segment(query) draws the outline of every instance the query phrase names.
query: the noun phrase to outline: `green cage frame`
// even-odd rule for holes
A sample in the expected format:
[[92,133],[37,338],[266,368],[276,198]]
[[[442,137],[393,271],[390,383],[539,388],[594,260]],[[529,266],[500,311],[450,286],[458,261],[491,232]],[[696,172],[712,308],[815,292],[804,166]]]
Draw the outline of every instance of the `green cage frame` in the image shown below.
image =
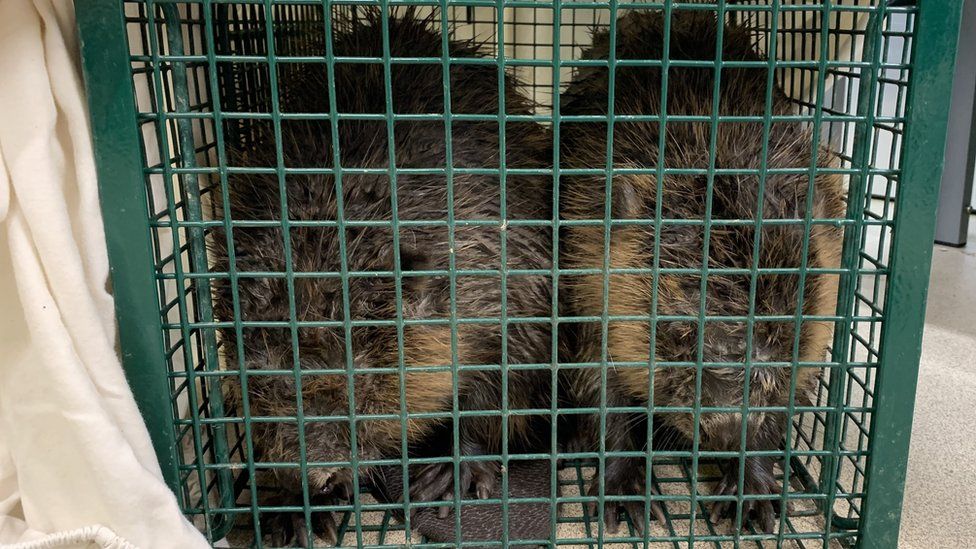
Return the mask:
[[[450,35],[457,20],[489,27],[497,56],[484,61],[521,73],[535,98],[557,97],[567,78],[559,72],[580,66],[578,45],[561,42],[561,29],[575,27],[577,10],[602,10],[613,33],[616,13],[629,9],[711,9],[723,16],[763,17],[770,37],[777,36],[779,16],[790,9],[818,14],[820,27],[803,35],[820,37],[815,47],[825,55],[830,47],[832,14],[845,11],[868,18],[865,28],[850,33],[863,45],[861,59],[847,62],[771,60],[769,71],[790,71],[814,86],[815,100],[796,100],[804,119],[825,142],[851,144],[838,171],[850,177],[841,284],[832,359],[817,402],[789,426],[796,441],[784,449],[786,481],[794,473],[815,502],[808,514],[824,517],[819,532],[798,531],[784,512],[775,534],[698,532],[703,506],[696,485],[710,479],[698,469],[698,455],[655,458],[654,468],[670,466],[671,475],[659,475],[658,483],[690,486],[689,515],[674,515],[690,524],[687,535],[669,522],[667,537],[639,534],[610,539],[592,517],[557,514],[551,505],[552,540],[530,540],[549,546],[593,546],[618,542],[629,547],[767,546],[890,548],[897,545],[947,119],[962,0],[921,3],[812,0],[792,9],[787,2],[754,0],[700,4],[665,1],[634,4],[595,1],[535,0],[75,0],[116,308],[123,365],[159,457],[165,481],[214,543],[232,530],[239,515],[251,516],[254,530],[265,507],[245,484],[259,482],[250,439],[250,418],[235,421],[224,408],[221,380],[236,372],[222,369],[212,305],[206,241],[210,227],[232,228],[229,220],[210,220],[206,208],[209,176],[226,188],[228,172],[224,143],[250,144],[255,124],[270,120],[280,149],[282,113],[279,108],[277,61],[336,64],[328,38],[316,33],[329,26],[335,9],[355,10],[357,5],[397,6],[418,4],[441,10],[440,29]],[[357,496],[341,524],[342,546],[384,547],[395,505],[363,504]],[[549,25],[552,43],[506,41],[506,33],[515,34],[501,15],[509,9],[532,10],[532,25]],[[576,460],[557,472],[555,455],[543,454],[552,464],[552,500],[579,505],[581,497],[559,496],[557,485],[583,493],[584,470],[594,465]],[[557,144],[563,116],[554,104],[527,118],[551,125]],[[846,94],[825,105],[825,79],[846,80]],[[559,523],[584,524],[586,538],[556,538]],[[508,47],[531,46],[532,58],[509,57]],[[363,524],[362,515],[372,510],[384,514],[379,525]],[[878,141],[892,139],[891,156],[879,160]],[[885,93],[898,94],[894,113],[881,108]],[[562,172],[557,151],[553,169],[543,172],[557,182]],[[537,71],[550,71],[552,82],[534,85]],[[869,232],[881,239],[875,252],[866,251]],[[412,541],[414,547],[452,547],[461,545]],[[495,546],[517,546],[529,540],[509,540],[506,535]],[[480,20],[480,9],[494,9],[495,19]],[[893,14],[904,15],[904,27],[890,24]],[[161,181],[165,196],[153,197],[153,185]],[[509,499],[502,497],[503,519],[507,525]],[[175,239],[171,248],[159,238],[164,231]],[[147,51],[135,52],[133,31]],[[308,54],[320,46],[327,51],[324,58]],[[381,170],[395,183],[397,168]],[[515,119],[502,106],[497,119]],[[305,505],[295,511],[311,512],[305,485]],[[139,85],[150,90],[147,98],[135,92]],[[381,120],[394,120],[391,104]],[[248,546],[265,546],[258,534]],[[878,193],[885,198],[878,206],[870,199]],[[850,478],[841,483],[841,469],[849,470]],[[448,133],[453,113],[444,113]],[[380,59],[389,74],[391,58]],[[855,350],[869,358],[855,361]]]

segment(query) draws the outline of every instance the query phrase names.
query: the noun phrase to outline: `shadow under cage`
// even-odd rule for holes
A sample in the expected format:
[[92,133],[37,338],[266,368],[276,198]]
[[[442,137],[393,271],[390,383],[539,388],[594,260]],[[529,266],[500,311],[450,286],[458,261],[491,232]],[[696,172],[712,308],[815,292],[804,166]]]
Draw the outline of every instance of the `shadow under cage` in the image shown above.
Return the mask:
[[[456,0],[437,2],[78,0],[78,12],[125,369],[153,438],[166,479],[187,515],[214,542],[236,547],[272,547],[283,517],[293,516],[299,546],[316,546],[315,517],[332,516],[336,546],[487,547],[705,546],[890,547],[896,543],[947,104],[960,1],[928,6],[880,0],[818,0],[656,3]],[[611,248],[589,273],[565,248],[575,226],[604,231],[606,239],[628,227],[690,227],[717,234],[733,226],[758,233],[775,225],[802,227],[804,255],[816,226],[837,230],[838,265],[717,267],[699,257],[697,264],[615,265]],[[842,179],[844,212],[819,219],[809,207],[786,220],[717,215],[675,219],[663,214],[617,218],[609,191],[627,177],[699,178],[709,194],[718,178],[751,175],[764,182],[782,173]],[[791,106],[789,113],[673,113],[632,113],[612,100],[596,115],[575,113],[561,97],[580,76],[606,70],[610,83],[627,71],[650,67],[669,75],[688,67],[728,74],[736,70],[761,71]],[[715,149],[700,151],[705,165],[659,162],[618,165],[614,138],[641,124],[657,127],[748,125],[765,138],[777,123],[802,127],[813,158],[794,172],[772,168],[765,145],[755,167],[717,165]],[[746,396],[731,410],[703,401],[702,378],[713,368],[750,370],[767,359],[748,356],[737,366],[704,358],[706,326],[726,322],[746,327],[778,321],[791,329],[792,356],[775,364],[793,380],[782,403],[755,408]],[[593,37],[615,44],[632,12],[674,22],[689,13],[710,15],[727,36],[747,35],[752,57],[725,59],[720,37],[713,58],[688,61],[663,24],[665,53],[652,59],[594,55]],[[446,186],[454,207],[431,200],[431,215],[355,219],[341,209],[325,217],[299,215],[288,205],[294,180],[347,180],[347,193],[361,180],[393,185],[373,198],[395,208],[417,198],[403,196],[421,178]],[[724,316],[711,310],[704,295],[717,277],[741,278],[754,305],[758,278],[777,275],[831,279],[836,286],[827,314],[813,314],[798,305],[790,314],[765,316],[752,305],[745,314]],[[459,154],[428,165],[400,165],[387,143],[398,133],[422,132],[425,124],[440,131],[448,151],[461,150],[463,128],[497,132],[494,143],[519,140],[520,124],[537,126],[548,142],[544,164],[524,164],[507,148],[483,166]],[[765,450],[706,447],[700,435],[672,436],[667,414],[685,414],[697,427],[704,416],[717,413],[787,417],[781,439]],[[631,276],[658,287],[668,277],[690,276],[702,289],[698,314],[617,314],[612,305],[613,281]],[[439,91],[458,98],[454,73],[485,69],[495,93],[485,106],[433,100],[434,109],[403,113],[391,94],[395,73],[439,74]],[[413,469],[442,463],[458,477],[467,463],[493,463],[500,477],[494,492],[482,499],[454,482],[446,504],[404,500],[403,485],[418,477]],[[656,395],[642,406],[614,408],[607,377],[630,368],[652,381],[667,369],[691,371],[695,398],[688,406],[661,405]],[[629,497],[610,494],[604,477],[615,452],[607,442],[608,415],[638,417],[646,446],[635,448],[646,484]],[[316,460],[307,449],[319,425],[344,424],[350,433],[369,433],[371,423],[389,425],[399,453],[361,457],[355,443],[347,461]],[[652,334],[683,322],[694,335],[687,361],[663,355],[649,339],[645,358],[628,364],[607,342],[618,324],[640,324]],[[424,227],[437,227],[451,243],[466,231],[492,230],[502,253],[492,265],[465,264],[464,249],[413,250],[402,243]],[[716,494],[726,462],[750,456],[773,460],[777,490],[767,495]],[[606,187],[606,216],[581,220],[565,214],[566,180],[588,176]],[[400,56],[390,48],[391,24],[408,16],[423,23],[443,46],[435,56]],[[345,110],[336,88],[357,71],[372,73],[387,90],[377,110]],[[460,377],[496,371],[503,386],[497,409],[458,409]],[[496,182],[502,211],[465,219],[454,192],[476,176]],[[235,218],[235,193],[262,178],[275,181],[281,197],[267,208],[276,215]],[[460,423],[498,417],[503,440],[498,449],[463,458]],[[364,413],[355,403],[361,375],[392,383],[399,400],[395,413]],[[570,162],[560,140],[589,124],[605,136],[594,144],[606,162],[583,168]],[[548,216],[520,220],[510,180],[547,181]],[[497,283],[500,302],[466,318],[455,305],[471,276]],[[253,414],[256,386],[288,379],[296,403],[280,415]],[[356,331],[394,341],[395,360],[366,369],[353,358]],[[449,384],[444,410],[412,410],[407,375]],[[560,301],[586,275],[602,278],[603,297],[590,315],[571,311]],[[357,241],[388,237],[397,260],[390,268],[357,270]],[[331,144],[373,126],[379,163],[353,162]],[[538,277],[552,306],[543,315],[516,311],[518,277]],[[562,375],[572,371],[594,371],[599,401],[588,406],[565,399]],[[294,434],[294,461],[271,461],[255,435],[285,424]],[[289,350],[278,368],[253,366],[248,333],[281,340]],[[335,380],[348,413],[305,415],[317,402],[303,388]],[[308,480],[326,470],[350,474],[348,497],[322,503]],[[817,360],[802,359],[797,346],[805,322],[829,327],[829,349]],[[536,448],[511,451],[508,436],[527,417],[549,422]],[[511,380],[534,372],[546,398],[525,406],[510,406]],[[417,283],[452,303],[449,312],[427,315],[402,297]],[[307,337],[335,337],[345,351],[322,364],[300,358]],[[615,495],[622,503],[655,501],[612,532],[603,503]],[[395,292],[393,307],[356,318],[349,295]],[[518,265],[518,245],[531,234],[545,234],[547,265]],[[496,341],[500,355],[493,364],[466,360],[458,349],[479,337]],[[415,452],[407,430],[435,422],[443,452]],[[531,328],[545,335],[543,359],[530,361],[509,344]],[[331,314],[303,309],[317,285],[329,285],[340,298]],[[585,361],[565,348],[589,324],[602,350]],[[411,338],[425,330],[442,334],[423,341],[443,348],[438,360],[414,360]],[[377,24],[379,51],[359,50],[340,37]],[[767,531],[750,518],[750,501],[775,504],[775,525]],[[239,249],[233,243],[275,230],[282,249]],[[280,254],[283,260],[266,269],[240,269],[244,257]],[[279,497],[283,470],[298,477],[297,500]],[[573,446],[562,435],[589,428],[600,442]],[[325,270],[301,254],[314,249],[337,255]],[[258,283],[279,301],[243,304]],[[730,503],[730,520],[710,521],[715,503]],[[799,394],[795,379],[807,373],[815,382],[809,394]],[[386,489],[361,467],[383,471]],[[661,182],[660,202],[698,198],[670,196]],[[318,146],[318,157],[295,159]]]

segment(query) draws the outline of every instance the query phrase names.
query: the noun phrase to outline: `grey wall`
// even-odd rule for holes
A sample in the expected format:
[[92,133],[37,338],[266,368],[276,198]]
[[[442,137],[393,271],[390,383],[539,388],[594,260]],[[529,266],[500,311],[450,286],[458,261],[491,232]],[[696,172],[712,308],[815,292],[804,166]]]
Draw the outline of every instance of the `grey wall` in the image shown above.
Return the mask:
[[965,244],[971,217],[968,213],[968,206],[973,203],[973,156],[976,143],[976,128],[974,124],[974,107],[976,103],[976,0],[967,0],[964,9],[953,87],[942,186],[940,197],[936,237],[937,242],[957,246]]

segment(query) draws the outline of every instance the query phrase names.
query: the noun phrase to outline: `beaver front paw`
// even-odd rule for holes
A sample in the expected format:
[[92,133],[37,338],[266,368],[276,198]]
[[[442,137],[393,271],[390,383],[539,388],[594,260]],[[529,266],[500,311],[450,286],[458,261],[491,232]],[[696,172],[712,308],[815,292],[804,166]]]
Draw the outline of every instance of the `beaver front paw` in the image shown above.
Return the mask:
[[[746,458],[745,473],[742,494],[746,496],[768,496],[781,494],[781,485],[775,478],[772,458]],[[776,517],[780,511],[780,501],[772,499],[747,499],[742,504],[743,530],[750,523],[756,528],[766,533],[772,533],[775,528]],[[715,491],[715,495],[735,496],[739,494],[738,485],[739,473],[738,460],[734,459],[722,464],[723,476]],[[730,500],[713,502],[709,519],[714,524],[718,524],[722,518],[729,518],[734,521],[736,514],[736,501]]]
[[[604,481],[604,496],[644,496],[646,487],[644,467],[638,460],[628,459],[608,459]],[[614,534],[618,532],[620,523],[619,511],[623,511],[639,533],[643,534],[645,501],[635,501],[604,501],[604,523],[609,533]],[[651,518],[665,525],[665,515],[660,502],[650,501]],[[599,481],[594,479],[586,495],[595,497],[599,495]],[[598,501],[588,503],[589,512],[594,515],[598,514]],[[660,495],[652,485],[651,494]]]
[[[272,545],[282,547],[310,547],[336,546],[338,541],[338,524],[335,511],[313,511],[309,514],[311,521],[307,521],[304,511],[296,512],[274,512],[265,514],[262,518],[262,531],[270,534]],[[349,503],[354,494],[351,470],[337,470],[320,474],[317,470],[309,473],[310,506],[342,505]],[[300,492],[290,492],[283,496],[282,504],[289,506],[303,506],[303,499]]]
[[[438,463],[424,466],[410,481],[410,496],[412,501],[437,501],[454,502],[454,463]],[[462,462],[459,466],[460,475],[459,484],[461,498],[473,494],[479,499],[488,499],[496,490],[498,485],[499,469],[498,464],[493,462]],[[438,517],[443,518],[448,517],[451,506],[441,506],[438,510]]]
[[[337,521],[333,512],[327,511],[311,512],[311,520],[310,527],[303,512],[285,512],[268,514],[262,522],[262,531],[270,532],[272,545],[278,547],[332,547],[337,545],[338,537]],[[312,544],[309,537],[310,532],[312,536]]]

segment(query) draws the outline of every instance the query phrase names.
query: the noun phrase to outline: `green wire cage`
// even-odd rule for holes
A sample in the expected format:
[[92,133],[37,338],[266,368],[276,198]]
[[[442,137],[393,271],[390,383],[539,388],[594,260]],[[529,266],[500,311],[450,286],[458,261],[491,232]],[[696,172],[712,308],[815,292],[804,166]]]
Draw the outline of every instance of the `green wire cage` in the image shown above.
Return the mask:
[[[234,547],[271,547],[266,516],[285,511],[306,515],[333,510],[338,518],[337,545],[347,547],[840,547],[891,548],[897,541],[949,97],[962,0],[755,0],[707,2],[646,2],[535,0],[76,0],[77,12],[124,367],[154,443],[165,478],[186,514],[212,542]],[[651,451],[654,486],[663,501],[664,524],[610,533],[588,506],[587,484],[603,470],[606,452],[563,455],[554,435],[548,450],[531,457],[545,461],[551,489],[539,499],[548,505],[548,539],[521,539],[510,525],[520,499],[504,494],[497,500],[503,534],[493,541],[433,540],[403,525],[403,504],[376,501],[363,486],[347,504],[320,507],[305,492],[301,505],[281,505],[265,498],[272,464],[262,462],[253,445],[252,426],[286,419],[252,417],[247,405],[227,393],[254,376],[227,355],[221,329],[247,329],[249,319],[220,319],[215,313],[218,281],[236,284],[240,273],[218,271],[212,253],[213,238],[224,238],[242,223],[222,215],[215,198],[235,191],[227,182],[248,169],[235,165],[231,153],[268,145],[267,135],[280,137],[280,124],[317,114],[326,131],[357,113],[284,112],[290,72],[312,64],[327,72],[344,63],[397,64],[424,60],[335,56],[331,44],[336,26],[376,10],[392,18],[409,5],[452,39],[482,42],[488,62],[534,100],[532,114],[497,113],[496,120],[525,118],[546,127],[555,147],[566,120],[557,97],[588,62],[581,60],[595,30],[615,31],[617,17],[631,10],[655,11],[668,17],[678,10],[709,10],[725,23],[748,26],[763,67],[794,104],[794,116],[840,158],[833,171],[844,178],[848,199],[845,219],[834,220],[844,234],[831,348],[810,404],[793,403],[786,441],[777,453],[781,512],[773,532],[760,531],[736,518],[741,529],[709,522],[710,487],[718,481],[713,457],[692,451]],[[557,349],[564,312],[556,306],[547,321]],[[557,186],[564,168],[557,152],[553,166],[536,171]],[[554,256],[558,256],[561,218],[556,214],[544,224],[552,231]],[[447,67],[472,61],[442,56],[426,61]],[[345,287],[359,272],[327,272]],[[263,167],[284,180],[291,172],[280,163]],[[549,281],[558,297],[559,263],[556,257]],[[503,479],[517,454],[500,454]],[[402,170],[394,164],[379,173],[394,182]],[[376,118],[393,132],[393,108]],[[294,303],[283,329],[298,330]],[[306,476],[313,465],[303,457],[292,465]],[[386,465],[407,468],[407,456],[393,456]],[[552,390],[561,365],[552,352]],[[272,273],[293,285],[296,272]],[[442,124],[463,115],[440,112]],[[562,417],[554,398],[549,416]],[[339,326],[356,325],[347,313]],[[614,368],[605,355],[598,368]],[[495,170],[503,190],[507,175]],[[287,419],[304,428],[302,416]],[[617,177],[612,164],[604,177]]]

